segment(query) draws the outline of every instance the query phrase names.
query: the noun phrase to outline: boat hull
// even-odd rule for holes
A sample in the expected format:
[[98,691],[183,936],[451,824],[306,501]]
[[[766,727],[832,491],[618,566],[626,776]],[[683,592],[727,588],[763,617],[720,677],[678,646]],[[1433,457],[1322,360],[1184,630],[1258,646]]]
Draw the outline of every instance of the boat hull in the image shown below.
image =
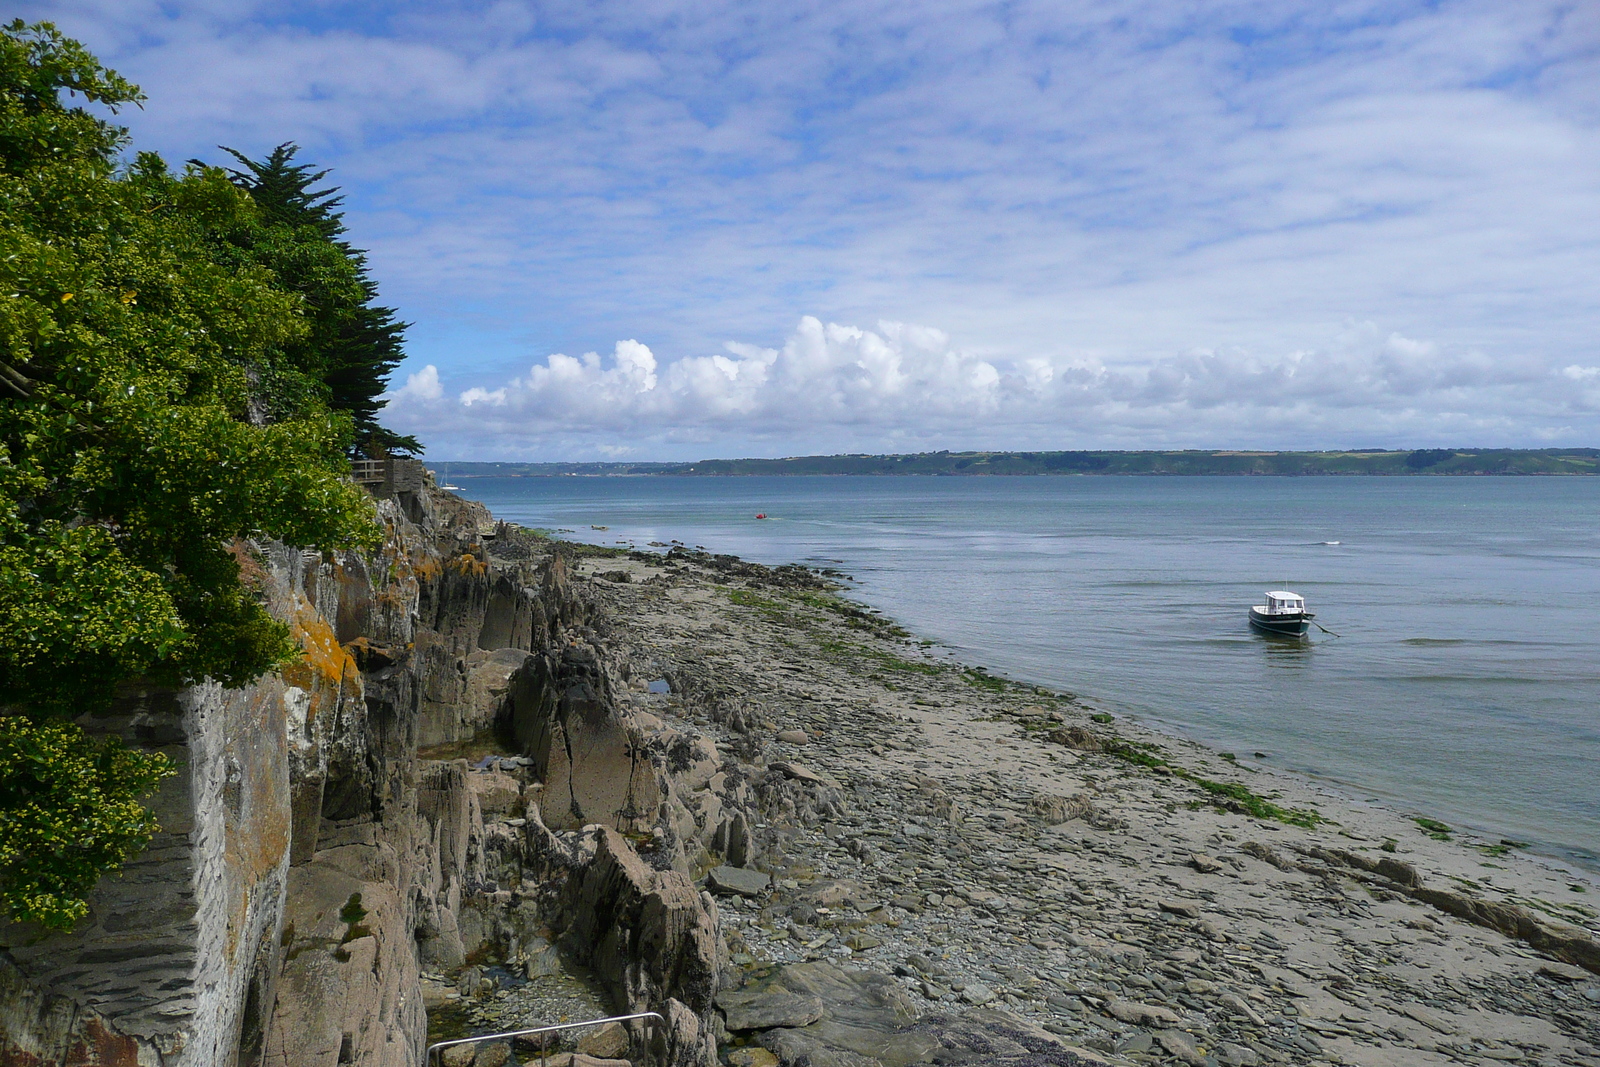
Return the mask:
[[1305,636],[1309,630],[1314,613],[1280,613],[1268,615],[1252,608],[1249,614],[1249,619],[1251,626],[1262,632],[1283,636]]

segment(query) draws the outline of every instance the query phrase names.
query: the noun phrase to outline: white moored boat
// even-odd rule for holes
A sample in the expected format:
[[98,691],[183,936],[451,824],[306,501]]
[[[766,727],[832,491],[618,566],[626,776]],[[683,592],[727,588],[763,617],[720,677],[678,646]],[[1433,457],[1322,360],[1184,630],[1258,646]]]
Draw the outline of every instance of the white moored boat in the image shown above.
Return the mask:
[[1276,590],[1265,593],[1266,604],[1252,606],[1249,613],[1249,620],[1252,626],[1265,632],[1282,635],[1301,636],[1307,633],[1315,614],[1306,610],[1304,598],[1292,591]]

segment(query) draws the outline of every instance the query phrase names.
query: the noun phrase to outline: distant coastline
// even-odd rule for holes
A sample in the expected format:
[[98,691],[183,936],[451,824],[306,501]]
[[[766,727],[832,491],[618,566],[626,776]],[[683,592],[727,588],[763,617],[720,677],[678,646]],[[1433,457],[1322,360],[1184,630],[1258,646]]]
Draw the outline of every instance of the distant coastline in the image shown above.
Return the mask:
[[1317,452],[1252,450],[937,452],[897,455],[853,454],[766,459],[712,459],[689,463],[637,462],[582,462],[560,463],[445,461],[428,464],[443,478],[589,476],[747,476],[751,475],[926,476],[1176,475],[1183,476],[1532,476],[1600,474],[1600,448],[1509,449],[1449,449],[1391,450],[1367,449]]

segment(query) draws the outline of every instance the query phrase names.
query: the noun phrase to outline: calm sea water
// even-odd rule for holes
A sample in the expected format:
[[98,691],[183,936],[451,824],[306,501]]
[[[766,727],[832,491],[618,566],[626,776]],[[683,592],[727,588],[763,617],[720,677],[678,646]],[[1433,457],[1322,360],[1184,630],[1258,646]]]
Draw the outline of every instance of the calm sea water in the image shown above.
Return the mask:
[[[857,578],[855,595],[960,655],[1012,677],[1073,691],[1100,705],[1240,753],[1266,752],[1272,764],[1343,783],[1353,794],[1498,836],[1531,842],[1547,853],[1600,870],[1600,479],[1510,478],[657,478],[467,479],[463,494],[486,503],[499,517],[601,543],[678,540],[768,563],[799,561],[836,566]],[[1246,624],[1246,610],[1266,588],[1298,590],[1329,631],[1301,644],[1256,636]]]

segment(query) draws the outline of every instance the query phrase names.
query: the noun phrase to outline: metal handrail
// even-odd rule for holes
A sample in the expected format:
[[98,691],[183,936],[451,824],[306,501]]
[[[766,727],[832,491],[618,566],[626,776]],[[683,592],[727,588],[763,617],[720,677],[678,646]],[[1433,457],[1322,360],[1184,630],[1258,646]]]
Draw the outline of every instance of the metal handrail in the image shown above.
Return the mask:
[[600,1025],[614,1022],[618,1023],[648,1018],[664,1023],[664,1017],[657,1012],[649,1011],[640,1013],[602,1018],[517,1031],[482,1035],[436,1043],[427,1047],[424,1064],[433,1064],[435,1051],[439,1052],[441,1065],[443,1050],[450,1047],[479,1042],[515,1038],[589,1026]]

